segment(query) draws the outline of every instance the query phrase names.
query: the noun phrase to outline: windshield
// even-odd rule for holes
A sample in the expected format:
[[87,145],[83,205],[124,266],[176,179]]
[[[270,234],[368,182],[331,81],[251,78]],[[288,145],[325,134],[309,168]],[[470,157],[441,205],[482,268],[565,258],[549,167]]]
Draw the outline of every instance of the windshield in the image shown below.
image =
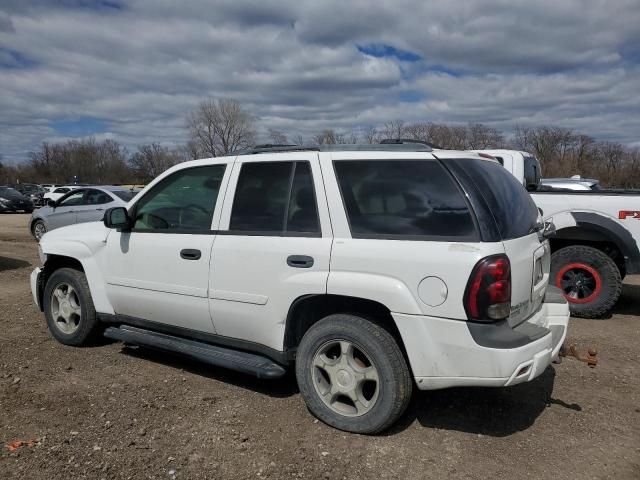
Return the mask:
[[12,188],[8,187],[0,187],[0,196],[3,195],[7,195],[16,196],[16,195],[20,196],[22,194],[16,190]]
[[130,201],[138,192],[137,191],[121,190],[119,191],[114,191],[110,192],[112,193],[121,199],[126,202]]

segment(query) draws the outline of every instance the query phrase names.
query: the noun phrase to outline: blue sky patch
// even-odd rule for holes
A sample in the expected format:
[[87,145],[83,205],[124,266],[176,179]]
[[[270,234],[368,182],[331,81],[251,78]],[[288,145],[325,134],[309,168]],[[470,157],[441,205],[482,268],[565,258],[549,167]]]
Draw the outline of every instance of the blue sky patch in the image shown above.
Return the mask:
[[10,69],[21,68],[28,68],[33,67],[38,65],[38,62],[15,50],[10,49],[6,48],[0,47],[0,68]]
[[51,121],[49,125],[60,135],[69,136],[83,136],[105,132],[107,126],[105,121],[94,117],[77,117],[79,118],[67,119],[63,119]]
[[399,97],[400,101],[404,102],[415,103],[425,99],[427,97],[423,93],[415,90],[409,90],[400,92]]
[[419,55],[409,51],[398,49],[390,45],[382,44],[369,44],[367,45],[357,45],[357,49],[362,53],[371,56],[379,58],[386,57],[392,57],[401,61],[412,62],[417,62],[423,58]]

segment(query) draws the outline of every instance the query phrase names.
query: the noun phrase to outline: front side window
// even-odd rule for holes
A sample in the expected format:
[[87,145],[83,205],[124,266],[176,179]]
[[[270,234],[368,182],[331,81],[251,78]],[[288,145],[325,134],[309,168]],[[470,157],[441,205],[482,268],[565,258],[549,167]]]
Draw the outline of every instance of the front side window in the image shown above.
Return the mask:
[[473,218],[461,191],[439,162],[427,160],[359,160],[355,161],[336,161],[334,164],[353,238],[399,238],[434,239],[471,240],[477,236]]
[[83,204],[83,199],[85,191],[83,190],[78,190],[68,195],[59,202],[59,206],[63,207],[72,206],[77,206]]
[[178,171],[162,180],[140,199],[135,208],[135,217],[134,230],[188,231],[210,230],[213,214],[224,173],[226,165],[213,165],[190,168]]
[[260,162],[243,164],[237,184],[229,227],[231,231],[278,235],[297,234],[320,235],[320,229],[317,207],[310,164],[306,162]]

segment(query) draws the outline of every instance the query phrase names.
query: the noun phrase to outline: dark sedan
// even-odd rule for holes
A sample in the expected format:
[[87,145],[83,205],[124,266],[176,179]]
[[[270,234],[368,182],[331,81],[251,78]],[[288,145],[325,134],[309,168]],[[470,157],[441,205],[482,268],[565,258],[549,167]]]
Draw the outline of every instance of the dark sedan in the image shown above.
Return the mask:
[[0,186],[0,213],[11,212],[21,212],[32,213],[34,209],[34,204],[30,199],[16,190],[10,187]]

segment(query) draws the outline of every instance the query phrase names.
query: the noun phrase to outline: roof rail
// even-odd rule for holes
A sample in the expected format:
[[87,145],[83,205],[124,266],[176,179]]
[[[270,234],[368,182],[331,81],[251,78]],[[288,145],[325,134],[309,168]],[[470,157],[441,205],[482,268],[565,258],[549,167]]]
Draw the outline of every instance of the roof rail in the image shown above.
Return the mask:
[[380,144],[387,145],[411,144],[419,144],[428,146],[434,149],[443,149],[443,148],[435,144],[426,141],[414,139],[398,138],[391,138],[389,139],[384,139],[380,141]]
[[399,142],[375,144],[334,144],[312,145],[261,145],[242,151],[236,152],[235,155],[243,155],[267,153],[280,153],[302,151],[329,152],[342,151],[423,151],[428,152],[432,151],[432,147],[426,142],[413,141],[409,142]]

